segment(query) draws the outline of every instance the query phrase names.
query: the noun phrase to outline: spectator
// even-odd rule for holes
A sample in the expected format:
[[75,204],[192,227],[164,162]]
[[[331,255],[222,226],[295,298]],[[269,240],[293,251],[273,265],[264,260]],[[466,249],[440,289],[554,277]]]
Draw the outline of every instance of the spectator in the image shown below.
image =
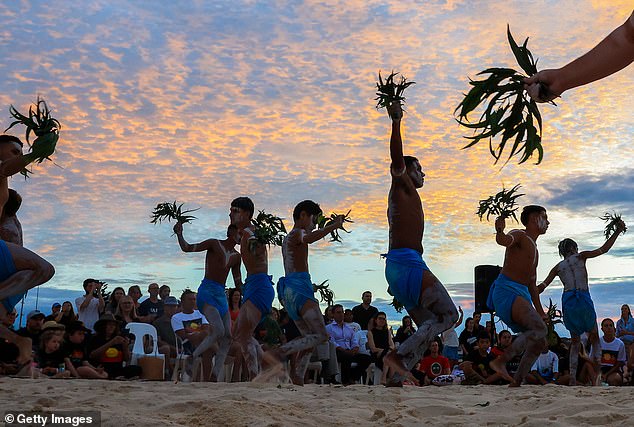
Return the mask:
[[105,302],[101,293],[101,289],[103,282],[90,278],[84,281],[83,286],[85,293],[85,295],[76,299],[75,304],[77,308],[78,320],[82,321],[86,327],[94,331],[94,325],[105,308]]
[[476,312],[473,313],[474,329],[476,336],[480,330],[485,328],[480,324],[481,318],[481,313],[476,311]]
[[355,306],[352,310],[353,318],[354,322],[359,324],[363,330],[367,330],[371,327],[370,323],[375,316],[378,312],[378,308],[371,306],[372,298],[372,293],[369,291],[365,291],[362,295],[362,304]]
[[134,308],[138,310],[140,304],[139,301],[142,296],[141,288],[137,285],[133,285],[128,288],[128,292],[127,295],[131,297],[132,297],[134,304]]
[[534,363],[529,374],[527,375],[526,380],[529,384],[543,385],[550,384],[557,384],[568,385],[568,378],[561,377],[561,381],[559,381],[560,377],[559,366],[559,359],[557,355],[547,348],[545,348]]
[[30,338],[32,342],[33,351],[36,352],[40,349],[40,343],[39,341],[42,330],[43,322],[45,317],[43,313],[38,310],[34,310],[28,313],[25,327],[19,329],[16,333],[20,336]]
[[7,313],[5,319],[2,319],[2,323],[6,326],[8,330],[13,331],[14,331],[14,325],[17,318],[17,311],[14,307],[11,311]]
[[486,331],[481,330],[476,341],[477,349],[467,354],[465,361],[459,366],[464,372],[466,379],[462,384],[468,385],[483,384],[498,384],[503,382],[502,376],[490,367],[490,362],[496,358],[488,351],[490,344],[490,337]]
[[474,318],[468,317],[465,322],[465,329],[461,333],[459,337],[459,343],[463,353],[463,357],[467,356],[470,353],[474,350],[477,344],[478,334],[475,330],[474,324]]
[[52,304],[51,310],[51,314],[47,316],[46,315],[45,321],[49,321],[52,320],[57,322],[56,318],[57,318],[58,313],[60,318],[61,316],[61,304],[58,302],[56,302]]
[[397,330],[397,332],[394,338],[394,343],[400,344],[408,338],[415,333],[416,329],[413,325],[412,319],[408,314],[402,318],[402,324]]
[[179,305],[179,301],[174,297],[168,295],[163,302],[163,314],[153,322],[153,326],[157,329],[158,347],[160,353],[165,355],[165,357],[169,362],[170,373],[173,369],[173,364],[170,359],[176,356],[176,343],[175,334],[171,324],[171,320],[174,314],[178,313]]
[[486,330],[490,337],[491,341],[491,346],[495,346],[497,343],[497,334],[495,331],[495,327],[492,321],[487,321],[486,320],[484,329]]
[[119,326],[122,330],[125,329],[127,324],[133,322],[139,322],[139,320],[133,300],[132,296],[124,296],[120,298],[115,317],[119,322]]
[[59,310],[55,313],[47,317],[45,320],[52,320],[65,326],[68,326],[72,322],[76,321],[77,317],[74,311],[72,303],[69,301],[64,301]]
[[285,337],[279,325],[279,311],[273,306],[270,313],[265,316],[255,329],[254,335],[264,351],[268,351],[278,347],[285,343]]
[[352,310],[348,309],[344,309],[344,321],[347,325],[353,329],[355,333],[361,330],[361,326],[357,323],[354,320]]
[[[498,345],[491,348],[491,354],[496,357],[501,355],[511,346],[513,338],[511,332],[507,330],[503,330],[499,333],[498,340]],[[506,369],[510,376],[514,376],[519,368],[520,356],[515,357],[506,363]]]
[[167,285],[162,285],[159,289],[159,297],[162,302],[166,302],[165,301],[170,295],[171,290],[169,286]]
[[71,374],[75,377],[87,379],[108,379],[108,374],[101,368],[96,368],[89,363],[88,358],[89,356],[86,339],[86,333],[90,333],[89,329],[85,328],[81,321],[72,321],[66,328],[66,337],[63,349],[64,356],[71,364],[66,364],[69,368]]
[[625,345],[627,349],[634,341],[634,322],[629,305],[623,304],[621,308],[621,316],[616,325],[616,337],[620,339]]
[[[344,385],[348,385],[359,379],[370,363],[370,357],[366,355],[359,353],[359,344],[352,329],[344,321],[344,308],[339,304],[333,305],[334,322],[326,326],[331,341],[336,347],[337,360],[341,363],[341,377]],[[350,367],[353,362],[357,364],[354,368]]]
[[460,347],[460,342],[457,334],[455,330],[457,327],[461,325],[463,318],[463,312],[460,306],[458,308],[459,313],[459,317],[455,324],[447,330],[443,332],[441,336],[443,344],[442,355],[446,357],[449,361],[452,367],[459,362],[459,358],[458,351]]
[[66,370],[71,368],[70,360],[66,359],[62,349],[63,337],[63,325],[60,325],[53,321],[48,321],[42,333],[40,340],[40,345],[38,349],[36,358],[39,371],[43,375],[54,378],[62,378],[71,376],[71,372]]
[[[16,344],[0,337],[0,374],[9,375],[17,374],[18,370],[18,365],[17,360],[19,356],[19,349]],[[15,308],[2,319],[2,324],[9,329],[13,331],[13,324],[17,315]]]
[[158,296],[159,294],[159,285],[156,283],[151,283],[148,288],[149,297],[139,305],[138,311],[139,321],[147,323],[151,323],[160,317],[163,313],[163,302],[159,300]]
[[116,312],[118,307],[119,301],[122,296],[125,296],[125,292],[124,288],[120,287],[116,287],[111,293],[107,304],[104,312],[108,312],[114,315]]
[[[172,328],[177,336],[183,340],[184,349],[192,354],[197,346],[207,337],[208,333],[209,324],[206,318],[196,309],[196,293],[188,289],[182,293],[181,300],[181,311],[173,315],[171,321]],[[202,355],[203,374],[205,379],[210,378],[211,370],[211,352],[209,348]]]
[[433,379],[441,375],[447,375],[451,374],[451,366],[448,358],[440,354],[440,346],[438,341],[433,341],[430,345],[430,349],[429,354],[422,358],[420,362],[417,370],[421,374],[413,373],[421,383],[421,385],[430,385]]
[[334,322],[333,311],[333,306],[327,306],[324,310],[324,320],[325,326]]
[[384,369],[383,358],[388,352],[395,349],[395,345],[393,341],[391,328],[388,327],[387,323],[386,312],[378,312],[375,318],[374,327],[368,331],[367,336],[369,348],[372,356],[371,361],[375,363],[375,366],[383,371],[381,383],[385,383],[387,378],[388,370]]
[[623,381],[623,367],[626,361],[626,355],[624,343],[620,339],[616,337],[615,325],[612,319],[606,318],[601,323],[601,328],[604,336],[600,338],[601,352],[601,368],[602,378],[604,382],[611,386],[615,386],[622,385]]
[[141,367],[134,365],[129,365],[130,359],[130,343],[129,339],[121,334],[118,320],[111,313],[104,313],[94,325],[95,335],[91,341],[90,346],[90,358],[95,366],[102,367],[106,372],[109,379],[134,378],[140,376],[141,372]]
[[240,308],[242,304],[242,295],[240,290],[236,288],[231,288],[228,292],[228,299],[229,311],[231,319],[232,325],[235,325],[239,312]]

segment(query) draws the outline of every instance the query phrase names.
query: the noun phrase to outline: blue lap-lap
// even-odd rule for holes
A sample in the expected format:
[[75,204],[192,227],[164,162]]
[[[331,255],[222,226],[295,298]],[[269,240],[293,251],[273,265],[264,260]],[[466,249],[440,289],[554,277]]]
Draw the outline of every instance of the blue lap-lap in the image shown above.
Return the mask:
[[566,328],[574,335],[579,336],[586,332],[591,332],[597,325],[597,320],[595,308],[589,292],[581,290],[575,289],[563,293],[562,298],[563,321]]
[[275,292],[273,288],[272,276],[270,276],[265,273],[259,273],[257,274],[251,275],[246,278],[243,289],[244,293],[243,295],[245,304],[248,300],[259,309],[263,317],[269,313],[275,296]]
[[409,311],[419,305],[421,292],[423,271],[425,270],[430,271],[426,264],[422,258],[422,254],[413,249],[407,248],[399,248],[397,249],[392,249],[386,254],[381,255],[386,258],[385,276],[389,285],[388,292]]
[[290,318],[295,321],[299,319],[301,310],[305,303],[309,300],[315,301],[318,305],[318,300],[314,297],[313,285],[309,272],[294,272],[286,275],[278,280],[277,288],[278,298],[286,310]]
[[523,298],[531,304],[531,298],[528,287],[513,281],[501,273],[493,283],[490,289],[487,300],[487,305],[490,309],[494,310],[504,323],[517,333],[524,331],[523,327],[517,324],[512,321],[512,307],[514,302],[517,297]]
[[196,301],[198,310],[204,314],[204,305],[207,304],[216,308],[220,314],[222,319],[228,311],[228,301],[224,285],[210,279],[204,278],[201,283],[198,289]]
[[[17,271],[11,254],[5,241],[0,240],[0,282],[1,282],[7,279]],[[11,296],[6,298],[1,301],[8,313],[11,312],[14,308],[24,297],[27,293],[20,293],[20,294]]]

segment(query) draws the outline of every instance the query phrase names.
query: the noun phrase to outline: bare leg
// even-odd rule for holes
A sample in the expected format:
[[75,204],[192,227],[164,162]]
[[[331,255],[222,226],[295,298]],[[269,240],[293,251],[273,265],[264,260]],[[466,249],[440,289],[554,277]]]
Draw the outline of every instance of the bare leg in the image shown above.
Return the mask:
[[8,278],[0,284],[0,300],[24,293],[30,289],[46,282],[52,278],[55,271],[52,265],[35,253],[27,249],[9,242],[6,243],[13,259],[17,272]]
[[219,376],[222,376],[224,372],[224,362],[231,342],[230,327],[230,316],[227,311],[223,320],[220,315],[219,311],[214,307],[206,303],[203,308],[203,313],[210,324],[209,332],[207,336],[196,348],[193,356],[198,357],[210,349],[214,344],[218,344],[218,351],[216,352],[215,363],[211,377],[211,381],[218,381]]
[[245,359],[249,375],[249,379],[252,380],[258,375],[260,370],[258,356],[258,343],[253,337],[254,331],[262,317],[262,313],[254,304],[247,300],[241,307],[236,323],[235,339],[241,346],[243,355]]
[[504,365],[514,357],[524,352],[520,362],[518,370],[510,386],[518,387],[529,372],[532,365],[539,355],[547,345],[546,341],[547,329],[545,324],[532,306],[530,302],[525,299],[517,296],[512,306],[512,320],[525,330],[513,341],[513,344],[500,356],[490,363],[490,367],[505,378],[510,377]]
[[417,331],[399,346],[398,350],[388,353],[384,359],[384,364],[396,372],[395,377],[404,376],[413,379],[410,371],[421,358],[431,341],[439,334],[450,328],[458,320],[458,314],[454,304],[446,290],[439,280],[430,271],[424,270],[423,275],[421,293],[418,307],[408,311],[410,315],[419,327]]
[[593,365],[594,370],[596,374],[592,381],[593,386],[599,386],[601,383],[601,366],[600,364],[602,352],[598,332],[598,328],[595,326],[593,330],[588,334],[588,341],[590,342],[592,351],[591,358]]
[[571,334],[571,342],[569,358],[570,372],[569,386],[576,386],[576,378],[577,374],[578,362],[579,349],[580,341],[579,336]]

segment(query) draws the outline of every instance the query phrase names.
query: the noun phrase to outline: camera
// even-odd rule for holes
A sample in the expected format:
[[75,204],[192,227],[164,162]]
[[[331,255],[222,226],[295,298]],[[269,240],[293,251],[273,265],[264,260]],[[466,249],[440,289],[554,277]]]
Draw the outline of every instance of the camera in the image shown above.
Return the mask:
[[96,288],[92,293],[93,297],[97,297],[99,296],[99,292]]

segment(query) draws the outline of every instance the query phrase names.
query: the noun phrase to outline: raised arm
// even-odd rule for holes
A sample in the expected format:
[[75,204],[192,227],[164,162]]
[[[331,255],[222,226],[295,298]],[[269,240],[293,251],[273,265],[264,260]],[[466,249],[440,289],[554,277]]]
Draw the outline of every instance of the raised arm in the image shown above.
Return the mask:
[[317,229],[313,231],[305,233],[302,238],[303,243],[311,244],[323,238],[333,231],[339,228],[342,228],[345,215],[338,215],[334,222],[321,229]]
[[388,112],[392,121],[392,128],[390,142],[390,155],[392,164],[391,166],[393,171],[400,172],[405,169],[405,164],[403,156],[403,151],[401,134],[400,129],[401,119],[403,114],[401,106],[397,101],[388,107]]
[[538,293],[540,294],[544,291],[546,287],[550,285],[554,279],[558,274],[558,268],[559,264],[558,264],[554,267],[553,267],[544,281],[538,286],[537,287]]
[[456,328],[461,325],[461,324],[463,320],[463,311],[460,306],[458,306],[459,316],[459,317],[457,321],[454,325],[453,327]]
[[200,243],[191,244],[186,241],[183,236],[183,223],[177,222],[174,226],[173,230],[177,237],[180,246],[183,252],[197,252],[206,251],[212,249],[212,244],[217,239],[209,239]]
[[625,230],[625,223],[621,220],[617,225],[615,232],[610,237],[601,247],[592,251],[583,251],[578,255],[583,259],[587,259],[597,257],[608,252],[611,249],[619,235]]
[[[31,163],[36,159],[34,153],[29,153],[24,155],[18,155],[4,161],[0,161],[0,176],[8,177],[20,172],[27,166]],[[14,143],[16,152],[18,149],[17,144]]]
[[496,243],[502,246],[507,247],[511,246],[515,241],[514,236],[509,232],[508,234],[504,233],[505,223],[505,218],[500,216],[496,220],[495,224],[496,234]]
[[[624,68],[634,61],[634,12],[625,23],[617,28],[590,51],[561,68],[541,71],[525,80],[525,86],[531,97],[537,101],[544,102],[555,98],[565,91],[575,87],[587,84],[610,75]],[[540,82],[548,87],[550,93],[548,97],[540,98],[539,93],[539,86]]]

